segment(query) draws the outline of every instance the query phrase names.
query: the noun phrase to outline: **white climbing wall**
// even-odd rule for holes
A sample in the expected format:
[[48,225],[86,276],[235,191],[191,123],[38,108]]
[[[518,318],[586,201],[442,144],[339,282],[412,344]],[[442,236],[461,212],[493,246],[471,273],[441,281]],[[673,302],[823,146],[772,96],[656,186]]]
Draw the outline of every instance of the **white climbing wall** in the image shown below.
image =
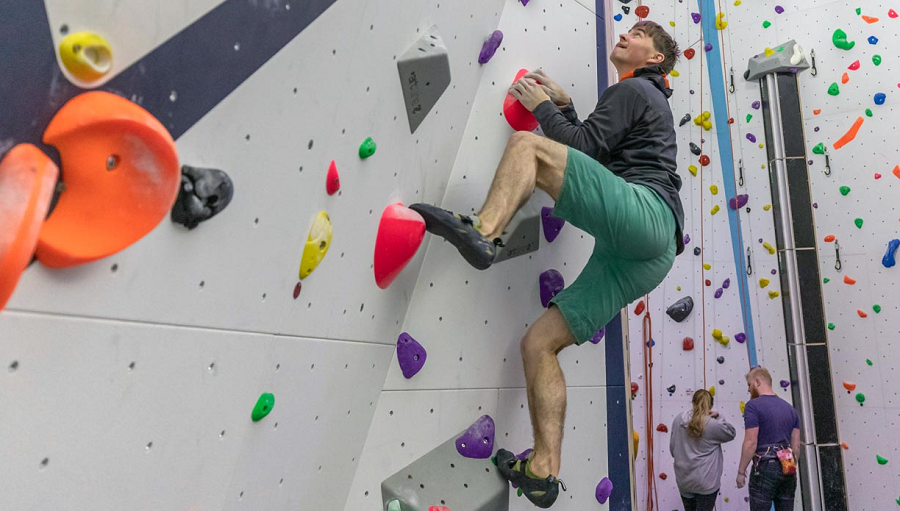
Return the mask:
[[[772,371],[776,392],[791,402],[790,390],[780,390],[779,380],[788,378],[781,296],[771,299],[767,291],[780,289],[776,258],[763,247],[760,240],[775,245],[772,214],[762,208],[771,202],[761,110],[754,110],[751,103],[760,100],[759,85],[742,80],[749,57],[794,38],[807,52],[814,49],[818,76],[806,71],[799,73],[804,130],[809,155],[821,274],[831,281],[824,285],[827,319],[836,326],[828,335],[841,439],[849,446],[844,458],[850,509],[889,509],[897,498],[895,465],[878,466],[875,455],[897,459],[900,441],[890,433],[900,421],[898,405],[898,296],[890,291],[897,277],[897,267],[887,269],[880,263],[889,240],[899,237],[897,204],[900,182],[891,170],[899,161],[894,137],[897,131],[892,106],[895,87],[898,19],[888,17],[891,2],[782,2],[769,1],[717,2],[729,25],[717,34],[724,59],[725,81],[729,83],[729,68],[734,68],[736,92],[726,95],[732,126],[717,125],[709,133],[691,123],[677,130],[679,138],[679,168],[685,183],[682,193],[687,218],[685,232],[692,240],[664,283],[650,295],[653,340],[653,423],[646,427],[647,394],[642,346],[643,318],[630,311],[632,379],[641,386],[634,403],[634,421],[641,438],[637,467],[638,502],[644,507],[647,499],[647,433],[656,441],[654,474],[661,509],[681,508],[668,448],[669,434],[654,431],[659,423],[670,425],[675,415],[688,408],[693,389],[716,386],[716,408],[739,429],[736,441],[725,445],[725,470],[717,509],[746,509],[746,489],[737,491],[734,481],[744,427],[738,403],[749,399],[743,377],[749,368],[747,347],[734,342],[734,334],[742,331],[741,312],[716,132],[729,129],[736,177],[740,161],[744,168],[744,185],[736,189],[749,195],[750,212],[739,211],[744,244],[751,247],[750,305],[759,363]],[[694,47],[696,56],[675,66],[681,76],[670,79],[676,93],[670,101],[676,121],[689,112],[693,118],[705,110],[712,111],[708,69],[699,25],[693,23],[690,13],[700,12],[696,1],[674,2],[647,1],[651,18],[669,28],[682,48]],[[691,317],[679,325],[665,315],[665,307],[689,294],[697,303]],[[837,152],[830,147],[860,115],[866,119],[855,141]],[[701,166],[688,148],[689,141],[700,145],[713,162],[694,177],[687,172],[688,165]],[[837,49],[831,42],[832,32],[842,27],[857,44],[850,52]],[[834,244],[822,242],[826,234],[836,235],[841,245],[842,272],[835,271]],[[819,141],[828,146],[832,176],[824,175],[824,157],[810,152]],[[835,98],[826,89],[846,71],[850,79]],[[710,334],[717,327],[732,339],[728,347],[720,346]],[[682,352],[682,338],[692,336],[697,347],[691,352]],[[732,284],[718,300],[712,295],[726,277]],[[855,13],[856,8],[880,21],[869,25]],[[887,94],[887,103],[878,107],[872,99],[878,91]],[[632,14],[616,24],[623,30],[637,20]],[[862,408],[853,397],[860,390],[868,398]],[[842,380],[858,384],[851,395],[842,386]],[[844,273],[858,281],[853,287],[842,283]],[[862,63],[858,71],[846,70],[855,59]],[[871,58],[877,52],[884,62],[876,68]],[[846,197],[838,190],[843,184],[852,189]],[[772,281],[764,290],[759,285],[760,277]],[[703,256],[692,255],[695,246],[703,246]],[[854,218],[864,218],[862,229],[855,227]],[[879,39],[875,46],[866,41],[871,34]],[[711,195],[710,185],[718,185],[719,195]],[[872,310],[874,303],[883,307],[879,315]],[[722,210],[714,216],[710,212],[715,204]],[[875,116],[867,118],[864,109],[871,108]],[[749,142],[746,134],[754,134],[758,142]],[[674,396],[665,390],[675,384]],[[861,319],[858,308],[869,315]]]

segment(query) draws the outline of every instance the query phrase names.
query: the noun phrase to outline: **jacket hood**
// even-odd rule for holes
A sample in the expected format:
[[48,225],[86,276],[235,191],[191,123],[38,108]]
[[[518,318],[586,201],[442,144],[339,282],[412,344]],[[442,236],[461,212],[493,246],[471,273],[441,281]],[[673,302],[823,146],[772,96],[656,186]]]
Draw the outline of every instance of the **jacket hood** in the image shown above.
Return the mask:
[[664,74],[660,66],[647,66],[634,71],[633,76],[637,78],[638,77],[651,81],[665,96],[667,98],[671,97],[673,93],[672,89],[668,87],[668,83]]
[[682,422],[681,427],[686,428],[687,428],[691,419],[693,414],[693,410],[686,410],[682,415]]

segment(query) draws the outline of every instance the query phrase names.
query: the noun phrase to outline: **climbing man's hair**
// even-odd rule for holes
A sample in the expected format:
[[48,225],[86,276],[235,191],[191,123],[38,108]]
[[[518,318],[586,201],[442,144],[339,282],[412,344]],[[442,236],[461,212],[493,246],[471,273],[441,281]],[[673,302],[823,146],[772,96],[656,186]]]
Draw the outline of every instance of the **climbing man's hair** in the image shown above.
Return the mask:
[[759,378],[766,382],[771,386],[772,384],[772,379],[771,375],[768,370],[761,366],[757,366],[752,368],[746,376],[747,381],[749,382],[754,379]]
[[645,20],[637,23],[633,26],[632,30],[638,29],[652,39],[655,49],[664,55],[665,60],[659,65],[665,74],[669,74],[674,68],[681,55],[681,51],[673,37],[660,25],[652,21]]

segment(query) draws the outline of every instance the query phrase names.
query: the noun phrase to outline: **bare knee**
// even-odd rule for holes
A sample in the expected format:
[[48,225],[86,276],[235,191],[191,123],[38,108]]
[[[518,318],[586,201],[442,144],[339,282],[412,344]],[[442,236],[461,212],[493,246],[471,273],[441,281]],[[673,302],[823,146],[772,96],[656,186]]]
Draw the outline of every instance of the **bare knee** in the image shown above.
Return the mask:
[[570,344],[565,336],[552,334],[546,332],[540,333],[535,332],[530,329],[520,341],[520,349],[522,357],[524,361],[535,361],[542,357],[549,355],[556,355],[563,349]]
[[511,135],[508,142],[508,146],[521,150],[527,147],[533,150],[536,146],[537,142],[541,137],[531,132],[521,131],[517,131]]

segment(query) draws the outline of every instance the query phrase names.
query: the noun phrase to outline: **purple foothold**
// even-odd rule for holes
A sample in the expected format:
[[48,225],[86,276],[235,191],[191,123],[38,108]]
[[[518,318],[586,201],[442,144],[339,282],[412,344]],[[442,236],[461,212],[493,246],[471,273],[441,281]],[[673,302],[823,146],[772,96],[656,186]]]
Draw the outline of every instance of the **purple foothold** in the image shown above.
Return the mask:
[[701,19],[701,15],[698,13],[691,13],[691,16],[694,23],[696,24],[700,23]]
[[704,48],[707,53],[713,49],[713,45],[710,43],[706,43],[705,47]]
[[723,379],[721,379],[718,381],[719,385],[723,385],[725,384],[725,380]]
[[784,8],[782,6],[778,5],[775,6],[775,11],[777,14],[781,14],[784,12]]
[[608,477],[604,477],[598,484],[595,491],[595,496],[597,500],[600,504],[605,504],[609,498],[611,494],[613,488],[613,484]]
[[786,389],[788,386],[789,388],[790,382],[787,380],[782,380],[781,379],[780,384],[781,387]]
[[715,292],[715,295],[714,295],[716,299],[720,298],[723,294],[723,292],[724,292],[722,288],[718,288]]
[[729,200],[729,206],[731,210],[736,210],[745,206],[749,200],[749,196],[746,194],[741,194]]
[[481,50],[478,60],[480,64],[485,64],[491,59],[500,45],[503,39],[503,33],[499,30],[495,30],[485,41]]
[[455,440],[456,448],[459,454],[467,458],[480,459],[489,458],[493,451],[495,428],[494,420],[488,415],[483,415],[461,436]]
[[423,346],[419,343],[407,333],[403,331],[398,338],[397,345],[397,357],[402,372],[405,378],[410,379],[418,373],[424,365],[427,357],[427,353]]
[[742,332],[740,333],[735,334],[735,341],[739,343],[744,343],[746,340],[746,334]]
[[758,241],[759,243],[763,243],[763,239],[761,238],[759,238]]
[[791,73],[796,74],[798,72],[798,68],[796,67],[793,67],[789,68],[789,70]]
[[730,278],[726,278],[722,285],[722,288],[727,289],[730,287]]
[[776,275],[777,274],[777,270],[776,269],[772,269],[771,272],[772,275]]
[[813,203],[813,208],[816,209],[818,208],[818,206],[817,202],[815,203]]
[[685,234],[684,236],[683,243],[686,245],[690,243],[691,239],[689,235]]
[[820,128],[821,127],[816,126],[815,128],[814,126],[814,131],[817,132],[819,132]]
[[524,461],[533,452],[533,448],[529,448],[524,451],[517,455],[516,454],[516,459]]
[[552,269],[544,272],[539,276],[540,297],[543,308],[548,308],[552,298],[562,291],[565,285],[563,276],[556,270]]
[[692,88],[690,91],[691,96],[692,95],[696,93],[695,92]]
[[521,2],[523,6],[527,6],[527,4],[528,4],[530,0],[521,0]]
[[605,334],[605,327],[601,327],[594,335],[591,339],[590,342],[594,344],[598,344],[603,338]]
[[750,133],[749,132],[746,136],[747,139],[752,143],[756,143],[757,141],[757,140],[754,134]]
[[811,165],[815,164],[814,163],[814,161],[812,160],[808,160],[808,164]]
[[552,243],[557,237],[565,224],[565,220],[552,215],[553,209],[552,207],[543,207],[541,214],[544,236],[548,243]]
[[759,110],[761,106],[761,102],[759,101],[754,101],[751,105],[753,109],[758,110]]

